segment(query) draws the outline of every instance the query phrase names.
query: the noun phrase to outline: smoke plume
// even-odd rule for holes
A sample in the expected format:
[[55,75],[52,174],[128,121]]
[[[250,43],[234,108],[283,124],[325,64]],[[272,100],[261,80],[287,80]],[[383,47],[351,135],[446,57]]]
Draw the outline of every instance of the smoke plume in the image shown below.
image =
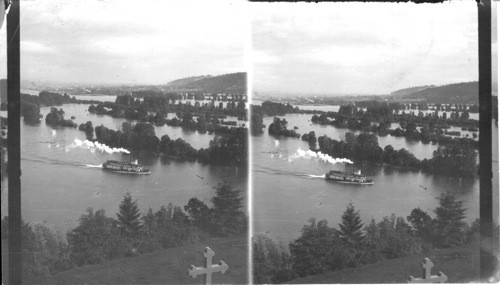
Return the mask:
[[350,160],[345,158],[334,158],[326,154],[324,154],[320,152],[316,152],[309,150],[305,151],[299,148],[296,152],[295,154],[291,155],[288,159],[289,163],[299,158],[315,158],[327,163],[335,164],[338,163],[345,163],[352,164],[354,163]]
[[97,142],[92,142],[87,140],[83,141],[76,138],[75,139],[71,145],[67,146],[66,145],[65,151],[68,152],[73,149],[76,148],[80,148],[90,150],[93,154],[95,151],[99,151],[102,153],[106,153],[110,154],[115,153],[125,153],[129,154],[130,153],[127,149],[121,148],[112,148],[104,144],[102,144],[96,141]]

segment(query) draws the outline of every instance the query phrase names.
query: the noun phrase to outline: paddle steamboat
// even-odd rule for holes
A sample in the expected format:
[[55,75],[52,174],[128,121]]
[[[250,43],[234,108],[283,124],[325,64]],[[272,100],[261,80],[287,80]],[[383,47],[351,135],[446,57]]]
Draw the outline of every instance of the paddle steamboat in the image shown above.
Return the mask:
[[352,184],[369,185],[373,185],[373,181],[362,174],[360,170],[356,172],[345,172],[334,170],[332,170],[325,174],[325,178],[328,180],[343,183]]
[[115,172],[127,174],[150,174],[150,170],[145,168],[141,165],[136,162],[127,162],[111,160],[109,160],[102,164],[103,169]]

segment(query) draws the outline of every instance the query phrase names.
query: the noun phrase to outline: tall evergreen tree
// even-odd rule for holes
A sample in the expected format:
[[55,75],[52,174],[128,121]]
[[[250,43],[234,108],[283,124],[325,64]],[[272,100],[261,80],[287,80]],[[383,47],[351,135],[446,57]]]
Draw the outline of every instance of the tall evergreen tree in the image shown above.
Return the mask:
[[143,224],[142,231],[146,237],[150,237],[155,235],[157,233],[158,225],[156,217],[152,209],[150,207],[148,211],[145,215],[142,216],[142,222]]
[[419,208],[415,208],[407,218],[411,225],[416,236],[420,237],[425,241],[429,242],[432,240],[433,226],[433,221],[431,217],[424,211]]
[[363,258],[363,262],[369,263],[373,263],[385,259],[382,253],[383,247],[383,242],[379,227],[374,219],[372,218],[370,223],[364,229],[366,234],[365,238],[367,250]]
[[302,277],[307,275],[318,274],[328,270],[335,270],[330,265],[334,263],[331,259],[339,255],[334,254],[336,250],[340,245],[340,240],[335,236],[333,228],[328,227],[327,220],[322,220],[318,222],[312,217],[309,221],[309,225],[304,225],[301,231],[301,236],[289,244],[292,261],[292,267],[295,273]]
[[140,218],[141,214],[137,205],[137,200],[133,201],[130,193],[128,191],[124,196],[124,198],[121,203],[119,207],[119,213],[117,213],[119,227],[123,236],[130,237],[135,237],[140,230],[141,226]]
[[283,247],[272,239],[262,234],[257,234],[252,239],[253,265],[253,279],[255,284],[270,284],[283,283],[294,278],[294,273],[292,270],[290,262],[290,256]]
[[244,212],[240,210],[242,206],[242,199],[238,191],[232,189],[230,184],[222,183],[216,187],[216,196],[212,198],[213,207],[211,209],[211,220],[212,231],[216,234],[223,235],[243,233],[247,227],[247,218]]
[[210,210],[207,205],[195,197],[192,197],[188,202],[188,204],[184,206],[184,209],[188,214],[191,220],[191,223],[195,226],[199,227],[201,229],[206,229],[208,228],[209,220],[209,212]]
[[440,206],[433,211],[436,213],[435,224],[435,237],[434,239],[436,244],[441,247],[450,247],[463,244],[466,240],[466,235],[467,225],[463,220],[465,217],[466,208],[463,208],[463,201],[456,201],[455,196],[450,193],[444,193],[438,198]]
[[115,221],[111,218],[106,216],[103,209],[94,212],[92,208],[88,208],[85,214],[80,217],[78,226],[74,229],[67,233],[67,238],[70,251],[70,259],[78,265],[92,264],[99,263],[106,259],[111,259],[117,256],[113,254],[112,249],[116,247],[116,242],[118,234],[115,225]]
[[340,231],[340,235],[346,246],[354,248],[360,248],[363,243],[365,238],[362,230],[364,225],[361,220],[359,213],[359,211],[356,211],[353,204],[349,203],[347,207],[342,216],[342,221],[339,225]]

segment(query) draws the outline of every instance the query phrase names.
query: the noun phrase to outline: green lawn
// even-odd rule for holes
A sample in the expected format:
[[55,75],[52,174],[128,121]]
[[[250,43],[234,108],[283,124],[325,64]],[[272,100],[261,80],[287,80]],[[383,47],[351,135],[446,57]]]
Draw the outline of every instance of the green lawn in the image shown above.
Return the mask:
[[153,253],[145,254],[135,257],[106,262],[101,264],[84,266],[43,278],[32,278],[25,280],[22,284],[204,284],[204,276],[199,276],[194,279],[187,274],[192,265],[205,267],[205,259],[203,255],[205,246],[209,246],[215,253],[212,263],[217,263],[221,260],[228,264],[229,268],[224,275],[215,272],[211,280],[215,284],[248,284],[248,261],[247,254],[248,242],[245,236],[232,238],[208,239],[205,243],[163,250]]
[[406,283],[407,279],[410,275],[417,278],[422,278],[422,268],[421,263],[426,256],[435,264],[432,270],[432,274],[436,276],[440,270],[449,277],[447,283],[460,283],[476,281],[479,279],[479,247],[477,243],[460,247],[445,249],[438,249],[426,255],[423,254],[379,262],[380,263],[366,265],[355,269],[348,269],[300,278],[290,281],[291,284],[325,284],[348,283]]

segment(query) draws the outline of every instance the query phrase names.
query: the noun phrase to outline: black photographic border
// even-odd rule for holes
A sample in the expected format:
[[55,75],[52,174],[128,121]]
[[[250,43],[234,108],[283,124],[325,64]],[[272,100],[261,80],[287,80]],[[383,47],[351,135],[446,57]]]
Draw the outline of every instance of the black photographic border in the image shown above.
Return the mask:
[[[480,231],[481,235],[480,264],[480,279],[484,282],[491,282],[491,278],[496,272],[498,260],[494,253],[498,253],[499,241],[494,239],[493,211],[492,166],[492,136],[491,132],[492,122],[492,66],[491,35],[491,0],[477,1],[478,23],[479,89],[479,106],[480,110],[479,119],[480,131],[479,135],[480,181]],[[6,21],[7,29],[7,74],[8,96],[8,137],[7,141],[8,149],[8,219],[9,238],[8,242],[9,252],[8,276],[9,284],[22,284],[21,211],[21,181],[20,158],[20,11],[20,0],[3,0],[10,6]],[[414,1],[369,1],[373,2],[403,2],[426,3],[440,3],[444,1],[412,0]],[[271,2],[269,1],[249,0],[252,2]],[[288,2],[299,2],[297,1],[284,1]],[[322,1],[311,1],[317,3]]]

